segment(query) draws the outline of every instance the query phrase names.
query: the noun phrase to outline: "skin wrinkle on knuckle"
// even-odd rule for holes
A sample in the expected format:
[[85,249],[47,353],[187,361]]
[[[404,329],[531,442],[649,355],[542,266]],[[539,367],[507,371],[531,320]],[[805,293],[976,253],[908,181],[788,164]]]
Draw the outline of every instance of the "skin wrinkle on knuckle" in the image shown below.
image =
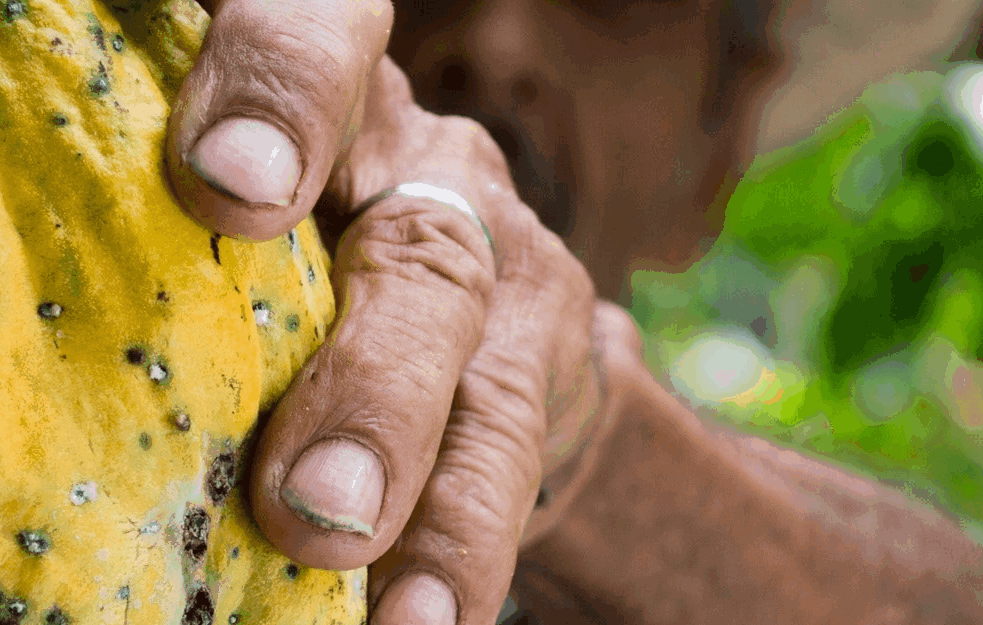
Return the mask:
[[517,479],[506,481],[502,479],[502,474],[515,475],[506,472],[500,461],[481,461],[474,455],[475,449],[463,449],[458,453],[446,454],[442,456],[431,480],[430,493],[433,501],[439,501],[439,525],[443,531],[473,548],[476,543],[502,543],[501,537],[517,538],[524,519],[526,491],[534,488],[534,482],[521,481]]
[[511,419],[503,414],[459,410],[455,412],[445,431],[445,445],[454,451],[441,460],[453,467],[455,457],[460,456],[459,464],[467,464],[474,475],[481,475],[492,484],[503,484],[503,476],[510,476],[514,481],[511,491],[523,493],[532,490],[532,485],[537,484],[541,478],[540,447],[535,434],[520,421]]
[[[498,380],[487,378],[478,383],[468,374],[463,378],[458,393],[459,398],[464,397],[466,401],[458,401],[445,435],[448,442],[454,437],[464,441],[480,432],[490,445],[501,446],[502,450],[521,457],[538,458],[541,445],[546,436],[547,426],[545,398],[540,403],[502,379],[501,375]],[[522,378],[520,374],[512,378]]]
[[357,249],[350,257],[355,263],[354,269],[363,268],[387,272],[418,280],[421,286],[436,285],[442,298],[447,296],[446,282],[461,288],[465,297],[485,303],[493,285],[494,277],[490,268],[486,266],[475,248],[477,244],[486,245],[475,236],[461,235],[460,227],[474,228],[470,223],[459,224],[457,228],[443,223],[450,215],[438,213],[447,209],[439,207],[430,207],[397,214],[376,214],[361,225],[357,234]]

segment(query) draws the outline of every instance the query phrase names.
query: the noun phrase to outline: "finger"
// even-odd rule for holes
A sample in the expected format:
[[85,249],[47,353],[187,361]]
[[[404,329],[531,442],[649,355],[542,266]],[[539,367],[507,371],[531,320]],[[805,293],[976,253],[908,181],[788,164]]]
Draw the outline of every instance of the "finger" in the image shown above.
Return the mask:
[[338,247],[332,279],[338,294],[340,314],[325,345],[307,364],[272,416],[258,447],[251,488],[253,509],[264,533],[284,553],[302,563],[323,568],[348,569],[368,564],[387,550],[405,524],[430,471],[462,369],[482,337],[487,304],[494,282],[494,262],[482,232],[463,215],[432,201],[392,197],[370,208],[355,222]]
[[583,369],[589,352],[588,331],[592,309],[591,287],[586,277],[570,276],[555,281],[544,279],[543,267],[574,271],[577,263],[546,243],[533,247],[541,251],[526,268],[515,272],[498,284],[487,324],[486,338],[464,371],[438,458],[415,512],[397,545],[372,568],[370,588],[377,600],[372,625],[463,624],[492,624],[507,593],[523,528],[536,499],[542,470],[541,450],[548,426],[548,407],[556,388],[558,354]]
[[182,87],[170,121],[167,148],[169,173],[177,195],[189,213],[214,231],[224,235],[266,240],[289,230],[308,214],[324,189],[338,155],[352,137],[370,73],[383,55],[393,15],[389,0],[342,1],[338,0],[215,0],[213,19],[197,62]]
[[594,306],[591,333],[592,338],[591,365],[583,367],[576,387],[583,390],[576,395],[582,406],[568,406],[564,413],[553,420],[544,448],[544,479],[537,494],[536,505],[525,527],[520,548],[534,544],[560,522],[592,474],[622,406],[626,386],[634,384],[638,375],[649,375],[641,357],[642,341],[633,319],[620,307],[607,301],[597,301]]

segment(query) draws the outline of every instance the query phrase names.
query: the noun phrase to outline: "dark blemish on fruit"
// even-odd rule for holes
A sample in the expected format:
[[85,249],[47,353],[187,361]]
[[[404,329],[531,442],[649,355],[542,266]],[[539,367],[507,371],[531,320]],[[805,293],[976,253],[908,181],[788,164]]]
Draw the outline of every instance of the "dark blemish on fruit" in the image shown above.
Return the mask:
[[186,432],[190,430],[191,426],[191,419],[185,412],[177,412],[172,418],[174,425],[179,431]]
[[240,293],[241,295],[241,291],[238,285],[234,285],[234,289],[236,293]]
[[300,320],[298,315],[294,314],[289,316],[288,316],[285,322],[286,329],[291,332],[297,332],[300,326]]
[[315,325],[314,330],[315,338],[318,339],[320,338],[320,332],[318,327],[316,326]]
[[252,309],[257,327],[264,327],[270,324],[272,314],[268,304],[264,301],[256,301],[252,303]]
[[99,21],[94,16],[89,15],[90,24],[88,28],[89,33],[91,34],[96,45],[100,50],[104,51],[106,50],[105,33]]
[[545,506],[549,503],[552,498],[552,494],[547,488],[541,487],[538,492],[535,503],[535,508],[540,508]]
[[61,113],[57,113],[52,116],[52,123],[57,127],[63,127],[67,125],[69,121],[66,115]]
[[4,10],[4,18],[7,23],[10,23],[17,19],[25,17],[27,12],[27,3],[22,0],[9,0],[5,3]]
[[292,252],[297,252],[299,248],[297,235],[295,230],[291,230],[285,235],[289,246]]
[[216,263],[221,266],[221,261],[219,247],[220,234],[214,234],[210,239],[210,245],[213,257]]
[[31,555],[40,556],[50,550],[51,546],[51,539],[47,532],[43,530],[23,530],[16,535],[16,539],[18,544],[22,550]]
[[214,606],[207,587],[200,586],[188,596],[186,608],[182,618],[181,625],[212,625],[214,618]]
[[124,38],[121,34],[117,34],[113,37],[112,44],[113,49],[117,52],[122,52],[124,48],[125,44]]
[[308,265],[307,278],[309,283],[314,283],[316,279],[316,274],[314,269],[312,265]]
[[128,585],[123,585],[125,586],[120,587],[116,594],[116,598],[122,600],[128,600],[130,597],[130,589]]
[[229,625],[236,625],[240,622],[240,618],[238,614],[234,613],[229,616],[228,621]]
[[231,549],[230,554],[230,558],[233,559],[238,559],[240,553],[240,549],[237,545]]
[[45,614],[43,621],[45,625],[69,625],[72,621],[58,606],[50,607]]
[[206,478],[206,490],[211,500],[217,505],[221,505],[230,493],[235,483],[235,455],[229,451],[217,456],[213,461]]
[[299,569],[296,565],[291,563],[285,567],[284,572],[289,579],[294,580],[298,577],[299,573]]
[[27,614],[28,610],[26,601],[16,597],[6,595],[0,590],[0,625],[19,625]]
[[165,363],[160,360],[149,365],[148,370],[147,368],[149,378],[158,385],[163,386],[168,384],[171,378],[171,374]]
[[204,508],[189,505],[186,509],[183,528],[183,550],[193,562],[197,563],[202,560],[207,550],[207,544],[210,528],[210,518]]
[[150,434],[145,432],[142,432],[139,437],[139,443],[140,447],[144,450],[149,450],[152,446],[152,438]]
[[62,224],[60,223],[56,223],[55,226],[56,229],[58,229],[62,228]]
[[63,312],[63,307],[57,303],[51,302],[44,302],[38,306],[37,313],[41,318],[51,320],[59,318]]
[[88,87],[91,94],[100,97],[104,95],[110,91],[110,82],[104,65],[100,61],[98,70],[88,82]]
[[157,301],[165,303],[170,301],[169,294],[165,291],[159,291],[156,296]]
[[141,347],[131,347],[126,350],[125,355],[127,362],[134,365],[143,365],[146,361],[146,353]]

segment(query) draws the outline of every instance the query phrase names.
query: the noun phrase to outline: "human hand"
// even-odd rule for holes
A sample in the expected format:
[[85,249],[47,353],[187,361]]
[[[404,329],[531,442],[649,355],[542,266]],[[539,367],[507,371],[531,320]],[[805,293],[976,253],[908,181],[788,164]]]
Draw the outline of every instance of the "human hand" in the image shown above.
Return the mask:
[[[401,71],[381,56],[388,27],[388,3],[262,3],[257,0],[227,0],[219,6],[200,59],[184,86],[171,123],[169,164],[177,193],[192,214],[221,234],[263,239],[287,232],[320,200],[319,216],[354,220],[338,244],[332,278],[340,313],[326,344],[306,365],[272,417],[259,442],[252,474],[251,500],[258,523],[271,541],[294,560],[310,566],[345,569],[372,563],[370,589],[377,623],[489,623],[495,617],[509,586],[520,538],[541,532],[554,512],[526,527],[542,480],[577,483],[574,466],[587,466],[578,450],[604,426],[600,379],[595,370],[591,340],[621,314],[595,304],[592,286],[583,268],[515,195],[502,154],[474,121],[433,116],[416,107]],[[417,180],[455,190],[476,208],[494,241],[494,251],[469,217],[433,200],[396,195],[357,209],[378,191]],[[572,489],[557,488],[550,511],[561,509]],[[243,130],[234,129],[227,115],[245,115]],[[197,139],[216,120],[216,133]]]

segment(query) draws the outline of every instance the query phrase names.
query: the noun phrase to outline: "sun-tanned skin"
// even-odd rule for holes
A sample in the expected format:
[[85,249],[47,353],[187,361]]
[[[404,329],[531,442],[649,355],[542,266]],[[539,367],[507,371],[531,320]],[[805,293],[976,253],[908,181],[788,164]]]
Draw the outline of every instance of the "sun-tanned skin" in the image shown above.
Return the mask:
[[[980,562],[980,553],[953,525],[877,486],[728,435],[714,434],[658,387],[641,362],[634,327],[621,310],[597,301],[585,270],[515,195],[503,154],[475,122],[427,114],[414,103],[403,73],[382,54],[390,31],[388,2],[225,0],[208,5],[215,18],[205,46],[171,119],[168,163],[185,208],[220,233],[263,238],[285,232],[317,204],[329,239],[338,241],[332,278],[340,308],[339,320],[323,349],[308,363],[270,422],[258,449],[251,485],[253,510],[268,537],[292,558],[317,567],[346,568],[372,563],[370,591],[375,624],[486,625],[499,610],[523,539],[519,582],[529,604],[561,609],[574,597],[583,622],[622,623],[825,622],[886,622],[932,622],[932,608],[973,614],[968,597],[981,587],[976,577],[959,575]],[[601,116],[592,131],[612,140],[575,168],[589,198],[608,181],[593,178],[608,159],[625,159],[624,141],[678,155],[681,175],[703,167],[719,179],[733,156],[705,165],[687,141],[736,149],[739,126],[675,127],[673,119],[708,91],[642,72],[637,77],[683,94],[628,134]],[[352,208],[384,187],[417,179],[452,188],[473,202],[495,238],[494,254],[470,219],[433,202],[394,197],[353,216]],[[695,77],[714,59],[698,25],[687,31],[696,51],[679,62]],[[235,114],[272,123],[272,130],[241,132],[224,122],[218,135],[198,141],[211,124]],[[635,43],[611,50],[609,71],[631,79],[633,70],[617,61],[646,49]],[[659,195],[656,187],[648,197],[609,195],[638,218]],[[644,161],[623,162],[625,177],[653,175]],[[642,97],[609,114],[637,115],[651,108]],[[529,519],[542,479],[548,499]],[[680,241],[691,241],[694,228],[679,227]],[[624,224],[606,232],[614,239],[626,233]],[[625,247],[640,249],[642,230]],[[652,3],[678,13],[676,3]],[[264,161],[251,171],[248,156]],[[351,223],[345,234],[332,223]]]

